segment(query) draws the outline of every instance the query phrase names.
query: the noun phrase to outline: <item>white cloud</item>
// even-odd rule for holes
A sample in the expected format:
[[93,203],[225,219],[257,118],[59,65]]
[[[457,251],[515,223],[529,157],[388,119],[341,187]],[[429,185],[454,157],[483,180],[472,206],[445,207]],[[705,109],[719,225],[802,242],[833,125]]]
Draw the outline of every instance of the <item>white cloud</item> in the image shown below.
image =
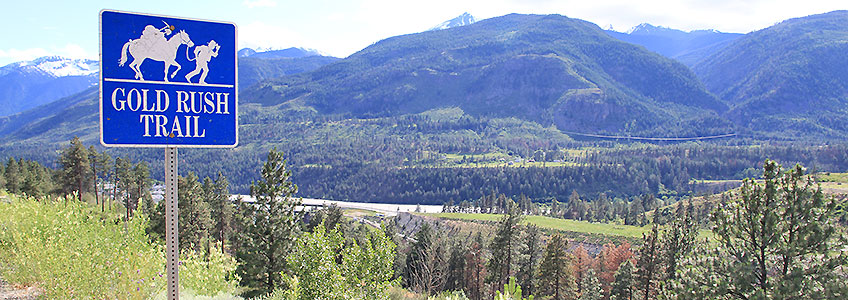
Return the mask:
[[276,1],[270,0],[245,0],[244,3],[248,8],[259,8],[276,7],[277,5]]
[[0,49],[0,59],[11,62],[32,60],[39,57],[51,55],[50,52],[42,48],[18,49],[13,48],[5,50]]
[[239,26],[239,48],[268,48],[279,49],[291,47],[310,47],[301,35],[294,31],[278,26],[257,21]]
[[81,46],[77,44],[66,44],[65,46],[55,49],[54,53],[57,53],[57,55],[69,58],[78,59],[98,59],[96,55],[92,55]]

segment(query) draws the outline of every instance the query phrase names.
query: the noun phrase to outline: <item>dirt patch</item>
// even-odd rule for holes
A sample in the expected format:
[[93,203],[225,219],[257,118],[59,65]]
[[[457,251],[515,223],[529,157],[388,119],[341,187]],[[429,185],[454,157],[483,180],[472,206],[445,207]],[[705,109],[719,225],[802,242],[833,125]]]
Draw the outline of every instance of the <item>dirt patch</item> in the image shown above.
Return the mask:
[[12,284],[0,278],[0,299],[7,300],[37,300],[41,294],[40,290],[36,287],[20,287]]

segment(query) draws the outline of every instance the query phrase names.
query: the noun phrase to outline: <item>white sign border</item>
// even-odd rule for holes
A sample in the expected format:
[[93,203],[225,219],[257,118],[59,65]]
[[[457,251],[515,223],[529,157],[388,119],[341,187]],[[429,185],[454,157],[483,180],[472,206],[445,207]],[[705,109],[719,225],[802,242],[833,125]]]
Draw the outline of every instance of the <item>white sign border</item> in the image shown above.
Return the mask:
[[[100,65],[99,98],[99,138],[101,146],[112,148],[166,148],[170,147],[185,148],[234,148],[238,146],[239,142],[239,94],[238,89],[239,85],[238,66],[238,26],[233,22],[181,17],[166,15],[136,12],[108,9],[101,9],[98,15],[98,37]],[[224,24],[234,25],[235,41],[234,49],[236,52],[234,56],[235,82],[234,88],[235,92],[234,102],[235,106],[235,140],[233,145],[198,145],[176,144],[109,144],[105,142],[103,132],[103,84],[104,80],[103,67],[103,39],[102,32],[103,28],[102,19],[103,12],[111,12],[140,15],[158,17]]]

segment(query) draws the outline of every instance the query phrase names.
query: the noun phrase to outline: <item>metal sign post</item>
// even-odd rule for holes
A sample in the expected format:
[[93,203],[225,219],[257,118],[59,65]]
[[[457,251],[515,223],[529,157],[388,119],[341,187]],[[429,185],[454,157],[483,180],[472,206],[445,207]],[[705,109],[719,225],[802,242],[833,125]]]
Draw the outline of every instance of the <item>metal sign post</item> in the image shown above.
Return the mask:
[[165,192],[166,210],[166,260],[167,290],[168,300],[174,300],[179,299],[179,250],[178,221],[179,217],[178,198],[178,152],[176,147],[168,147],[165,151],[165,178],[166,188]]
[[101,10],[100,15],[100,143],[107,147],[165,147],[166,219],[166,267],[168,300],[179,299],[178,161],[177,147],[212,148],[233,148],[238,144],[237,43],[237,29],[234,23],[107,10]]

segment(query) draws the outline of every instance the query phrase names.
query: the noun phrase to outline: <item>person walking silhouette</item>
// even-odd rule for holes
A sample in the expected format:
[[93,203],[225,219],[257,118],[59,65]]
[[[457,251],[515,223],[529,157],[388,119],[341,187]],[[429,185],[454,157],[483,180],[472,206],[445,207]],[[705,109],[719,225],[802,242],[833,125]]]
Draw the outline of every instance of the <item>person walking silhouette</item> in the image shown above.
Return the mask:
[[187,82],[190,82],[193,77],[200,74],[199,83],[202,84],[206,84],[205,80],[208,74],[209,70],[208,64],[212,57],[217,57],[220,46],[216,41],[212,40],[206,45],[201,45],[194,48],[195,59],[190,59],[196,61],[196,68],[185,76]]

